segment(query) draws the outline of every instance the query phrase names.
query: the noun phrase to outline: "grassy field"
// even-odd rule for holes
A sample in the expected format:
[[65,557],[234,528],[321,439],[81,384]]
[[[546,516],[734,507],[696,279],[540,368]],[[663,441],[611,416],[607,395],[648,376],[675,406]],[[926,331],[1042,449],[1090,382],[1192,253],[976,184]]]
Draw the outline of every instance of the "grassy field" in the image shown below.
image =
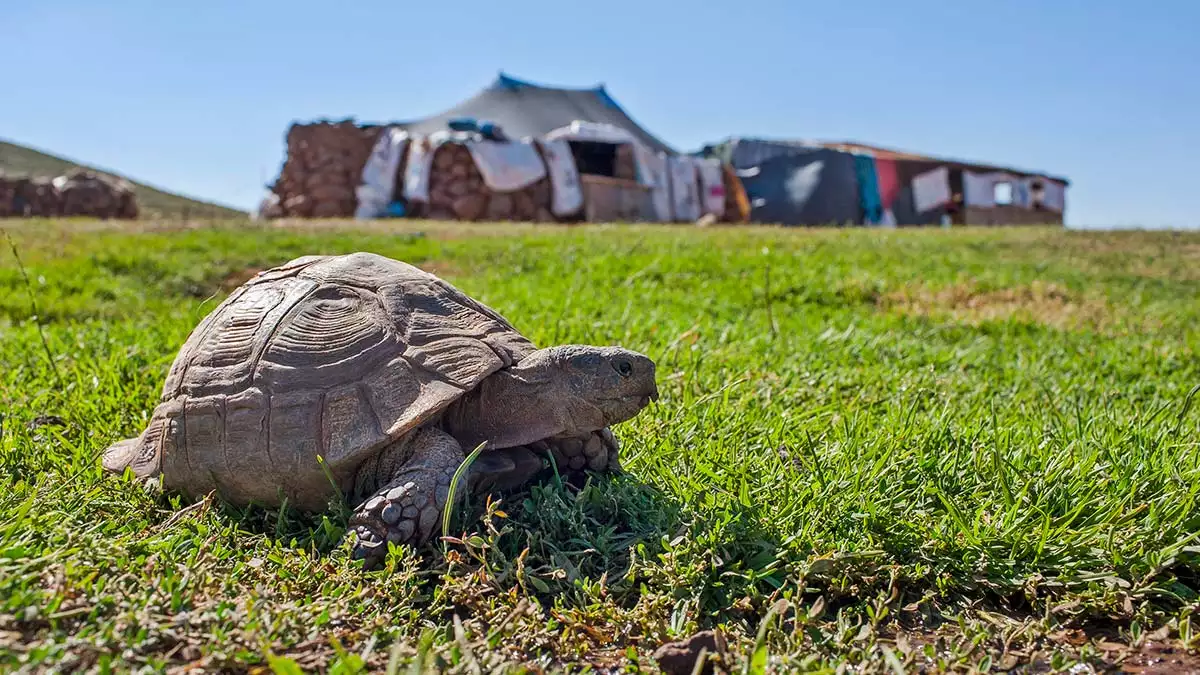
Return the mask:
[[[245,217],[235,209],[175,194],[131,180],[143,219],[156,217],[202,219],[206,220]],[[52,177],[64,174],[72,168],[88,165],[0,139],[0,171],[13,175]],[[93,168],[104,173],[115,174],[112,170]]]
[[[367,228],[230,226],[134,231],[44,223],[6,224],[29,281],[6,244],[0,259],[0,670],[177,669],[349,672],[441,668],[458,672],[654,669],[654,649],[704,629],[721,628],[728,645],[721,659],[731,672],[832,671],[841,664],[872,672],[1008,669],[1019,664],[1042,670],[1195,668],[1200,555],[1200,235],[1046,230],[856,231],[642,227],[555,228],[413,224]],[[502,313],[539,345],[566,342],[613,343],[644,351],[658,362],[662,400],[617,429],[627,473],[576,489],[550,481],[490,504],[480,495],[452,521],[452,539],[391,554],[386,570],[366,573],[338,545],[346,515],[235,509],[208,499],[189,505],[99,473],[98,454],[108,443],[140,432],[179,346],[199,319],[252,272],[303,254],[358,251],[384,253],[436,272]]]

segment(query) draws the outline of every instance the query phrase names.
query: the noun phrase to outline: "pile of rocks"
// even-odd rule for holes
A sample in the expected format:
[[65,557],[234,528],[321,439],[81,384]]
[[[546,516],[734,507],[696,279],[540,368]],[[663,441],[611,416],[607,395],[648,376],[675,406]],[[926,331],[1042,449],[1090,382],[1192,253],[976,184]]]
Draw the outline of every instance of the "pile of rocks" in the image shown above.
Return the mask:
[[278,213],[284,216],[322,218],[349,217],[354,214],[356,203],[355,189],[360,181],[363,169],[383,126],[361,126],[349,120],[338,122],[319,121],[311,124],[292,124],[287,135],[287,155],[279,177],[271,189],[278,197]]
[[59,215],[61,210],[61,195],[50,177],[0,176],[0,217],[53,217]]
[[448,142],[439,146],[433,157],[430,175],[429,201],[428,205],[412,204],[413,214],[430,219],[539,222],[548,222],[554,220],[550,211],[551,199],[551,186],[547,177],[519,190],[501,193],[491,191],[485,183],[469,150],[462,143]]
[[86,216],[103,218],[136,219],[138,215],[138,208],[132,187],[127,181],[83,169],[75,169],[55,181],[60,195],[60,214],[67,217],[76,216]]
[[131,185],[126,181],[84,169],[74,169],[65,175],[55,178],[0,175],[0,217],[85,217],[133,219],[138,217],[137,201]]
[[0,218],[11,217],[15,216],[15,200],[17,192],[18,183],[16,179],[0,173]]

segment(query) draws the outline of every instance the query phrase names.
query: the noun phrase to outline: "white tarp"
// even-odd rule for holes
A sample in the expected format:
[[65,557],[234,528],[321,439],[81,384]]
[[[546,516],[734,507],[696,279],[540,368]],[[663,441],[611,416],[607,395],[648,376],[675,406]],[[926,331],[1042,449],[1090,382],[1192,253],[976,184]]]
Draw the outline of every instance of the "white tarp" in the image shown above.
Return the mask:
[[703,213],[707,215],[711,214],[719,217],[724,214],[725,206],[725,192],[721,160],[714,158],[696,158],[695,161],[700,180],[700,184],[702,192],[701,199]]
[[672,220],[671,192],[670,187],[670,175],[668,169],[668,159],[665,153],[655,152],[642,144],[637,144],[634,149],[638,156],[639,166],[645,167],[646,174],[639,177],[642,184],[651,188],[651,200],[654,211],[654,220],[660,222],[668,222]]
[[444,143],[452,141],[465,143],[475,138],[475,135],[467,132],[438,131],[426,137],[411,139],[409,154],[404,176],[403,195],[406,200],[427,203],[429,199],[429,184],[433,159],[438,148]]
[[1061,213],[1065,211],[1065,185],[1058,182],[1042,179],[1043,189],[1043,205],[1046,209]]
[[625,129],[613,125],[577,120],[567,126],[552,130],[545,135],[546,140],[554,140],[558,139],[601,142],[618,144],[627,143],[635,143],[636,140],[632,133]]
[[388,128],[379,137],[363,169],[360,184],[356,189],[357,203],[355,218],[377,218],[384,214],[394,195],[396,176],[399,165],[409,144],[409,135],[403,130],[396,128]]
[[564,139],[539,140],[550,180],[552,191],[552,199],[551,212],[558,217],[572,216],[583,207],[583,195],[576,165],[568,142]]
[[995,174],[979,174],[963,170],[964,202],[966,206],[972,207],[992,208],[995,204]]
[[673,156],[668,158],[668,166],[670,170],[673,213],[673,219],[677,221],[691,222],[698,220],[701,216],[701,211],[699,197],[697,193],[697,169],[692,157],[686,156]]
[[951,200],[948,168],[943,166],[919,175],[912,179],[912,187],[915,212],[921,213],[929,211],[947,203]]
[[433,155],[445,138],[436,143],[434,139],[437,134],[422,138],[414,139],[410,146],[409,155],[405,171],[402,193],[405,199],[411,202],[420,202],[427,203],[429,199],[429,184],[432,167]]
[[1012,205],[1019,208],[1028,209],[1032,209],[1032,182],[1027,178],[1018,178],[1013,181],[1013,196]]
[[487,140],[473,141],[466,144],[485,183],[494,192],[510,192],[522,189],[546,176],[546,168],[531,139],[500,142]]

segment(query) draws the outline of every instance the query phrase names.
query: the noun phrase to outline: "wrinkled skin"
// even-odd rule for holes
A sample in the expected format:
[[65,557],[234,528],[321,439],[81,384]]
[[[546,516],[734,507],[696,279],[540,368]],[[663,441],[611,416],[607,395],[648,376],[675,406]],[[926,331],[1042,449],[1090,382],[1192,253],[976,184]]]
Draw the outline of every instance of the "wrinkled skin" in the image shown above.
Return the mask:
[[543,459],[552,459],[561,473],[618,471],[618,445],[609,427],[632,418],[658,397],[654,363],[644,355],[620,348],[568,345],[535,351],[512,367],[493,374],[449,408],[440,419],[397,441],[359,469],[354,492],[363,499],[351,519],[354,555],[372,565],[381,561],[389,543],[417,545],[429,539],[439,524],[453,476],[465,456],[481,443],[488,444],[472,466],[470,488],[500,490],[521,486],[543,469]]

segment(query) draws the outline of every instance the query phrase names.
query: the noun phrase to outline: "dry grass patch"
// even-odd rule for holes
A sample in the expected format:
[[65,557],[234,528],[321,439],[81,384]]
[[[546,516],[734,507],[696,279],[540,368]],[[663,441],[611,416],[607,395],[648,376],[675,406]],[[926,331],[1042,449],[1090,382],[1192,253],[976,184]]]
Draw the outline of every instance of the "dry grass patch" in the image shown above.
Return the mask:
[[991,290],[981,288],[972,282],[961,282],[948,287],[932,288],[924,284],[906,286],[880,296],[876,304],[881,308],[909,315],[948,319],[973,326],[987,322],[1010,321],[1040,324],[1060,329],[1092,328],[1103,329],[1112,325],[1117,318],[1115,310],[1104,299],[1077,295],[1054,283],[1034,282],[1030,284]]

